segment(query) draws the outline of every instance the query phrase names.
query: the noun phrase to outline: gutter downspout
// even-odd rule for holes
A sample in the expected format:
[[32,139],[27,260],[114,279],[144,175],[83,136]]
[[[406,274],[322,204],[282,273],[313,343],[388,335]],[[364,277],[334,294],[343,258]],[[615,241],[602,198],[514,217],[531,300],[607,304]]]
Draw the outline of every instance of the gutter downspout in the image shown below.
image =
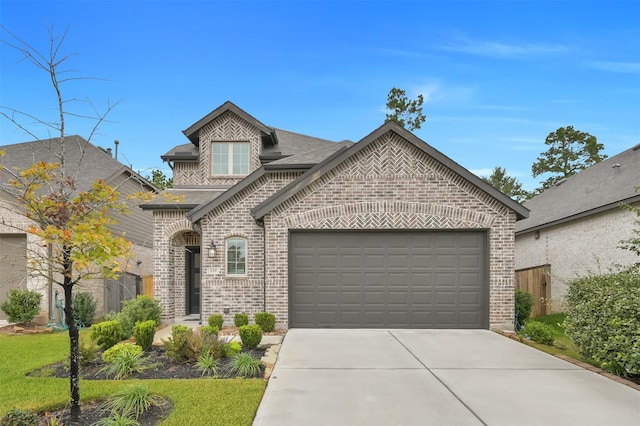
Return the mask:
[[260,220],[256,220],[257,224],[263,228],[263,312],[267,312],[266,301],[266,265],[267,261],[266,256],[267,258],[266,243],[266,228],[264,223],[264,219]]

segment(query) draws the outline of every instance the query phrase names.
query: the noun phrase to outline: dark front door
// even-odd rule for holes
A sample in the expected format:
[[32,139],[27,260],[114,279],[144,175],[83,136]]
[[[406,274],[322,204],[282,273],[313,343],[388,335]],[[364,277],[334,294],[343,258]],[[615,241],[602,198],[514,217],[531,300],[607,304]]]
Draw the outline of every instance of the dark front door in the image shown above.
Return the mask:
[[187,247],[186,253],[187,281],[187,314],[200,314],[201,271],[200,273],[201,265],[201,256],[200,247]]

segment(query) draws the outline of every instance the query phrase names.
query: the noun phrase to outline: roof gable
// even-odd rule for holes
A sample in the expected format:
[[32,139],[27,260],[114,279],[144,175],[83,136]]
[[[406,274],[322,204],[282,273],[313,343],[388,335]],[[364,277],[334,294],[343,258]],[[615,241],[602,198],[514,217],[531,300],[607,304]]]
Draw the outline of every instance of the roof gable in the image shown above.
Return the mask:
[[252,214],[256,219],[260,219],[269,212],[320,178],[325,174],[356,154],[388,132],[393,132],[406,141],[412,144],[440,163],[485,192],[515,212],[520,220],[528,216],[528,210],[518,203],[496,189],[423,141],[393,121],[387,122],[357,143],[337,151],[333,154],[282,189],[252,209]]
[[632,203],[640,200],[640,194],[634,190],[640,185],[640,143],[634,147],[606,159],[564,180],[523,204],[531,211],[529,218],[516,224],[516,233],[520,234],[551,226],[607,210],[618,208],[620,202]]
[[226,102],[184,130],[183,133],[194,145],[199,146],[199,132],[204,126],[224,113],[230,111],[237,115],[258,129],[265,135],[270,135],[273,133],[272,129],[265,125],[243,110],[238,107],[230,101],[226,101]]

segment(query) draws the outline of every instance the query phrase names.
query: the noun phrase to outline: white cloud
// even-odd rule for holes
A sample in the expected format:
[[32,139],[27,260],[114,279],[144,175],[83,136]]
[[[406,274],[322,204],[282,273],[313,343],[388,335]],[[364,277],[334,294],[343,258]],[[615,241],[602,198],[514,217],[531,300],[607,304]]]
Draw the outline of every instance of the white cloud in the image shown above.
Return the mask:
[[533,56],[549,55],[553,55],[565,53],[570,49],[566,46],[561,44],[531,43],[511,43],[473,39],[466,36],[459,36],[453,42],[441,45],[440,48],[444,50],[470,54],[480,56],[504,58],[521,58]]

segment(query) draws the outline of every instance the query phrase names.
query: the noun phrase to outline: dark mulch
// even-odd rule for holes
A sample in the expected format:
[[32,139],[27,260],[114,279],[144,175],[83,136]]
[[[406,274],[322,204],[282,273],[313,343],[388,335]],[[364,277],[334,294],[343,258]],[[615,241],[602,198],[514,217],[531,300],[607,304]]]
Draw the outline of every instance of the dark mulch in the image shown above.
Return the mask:
[[[87,426],[95,423],[102,419],[110,416],[110,413],[102,407],[104,401],[96,401],[87,404],[83,404],[81,408],[81,412],[76,422],[72,422],[70,418],[70,411],[67,409],[44,413],[41,417],[40,425],[51,425],[51,421],[54,417],[58,423],[67,426]],[[172,409],[172,405],[170,401],[166,401],[162,406],[152,407],[137,419],[141,426],[155,426],[160,424],[164,419],[168,417]]]
[[[155,363],[158,363],[156,367],[139,373],[135,373],[127,378],[134,379],[193,379],[202,378],[202,372],[198,371],[197,366],[190,364],[174,362],[166,355],[166,349],[162,346],[153,346],[144,354],[148,357]],[[100,371],[105,365],[99,352],[94,361],[84,366],[80,366],[80,377],[86,380],[108,380],[106,373]],[[69,378],[68,362],[61,361],[57,363],[46,366],[29,373],[28,376],[65,378]],[[219,361],[219,369],[223,372],[219,377],[228,378],[236,377],[227,373],[228,367],[231,361],[226,358],[224,358]],[[260,359],[264,354],[267,348],[260,348],[252,350],[243,350],[243,352],[250,354],[255,358]],[[261,372],[264,373],[264,366]]]

